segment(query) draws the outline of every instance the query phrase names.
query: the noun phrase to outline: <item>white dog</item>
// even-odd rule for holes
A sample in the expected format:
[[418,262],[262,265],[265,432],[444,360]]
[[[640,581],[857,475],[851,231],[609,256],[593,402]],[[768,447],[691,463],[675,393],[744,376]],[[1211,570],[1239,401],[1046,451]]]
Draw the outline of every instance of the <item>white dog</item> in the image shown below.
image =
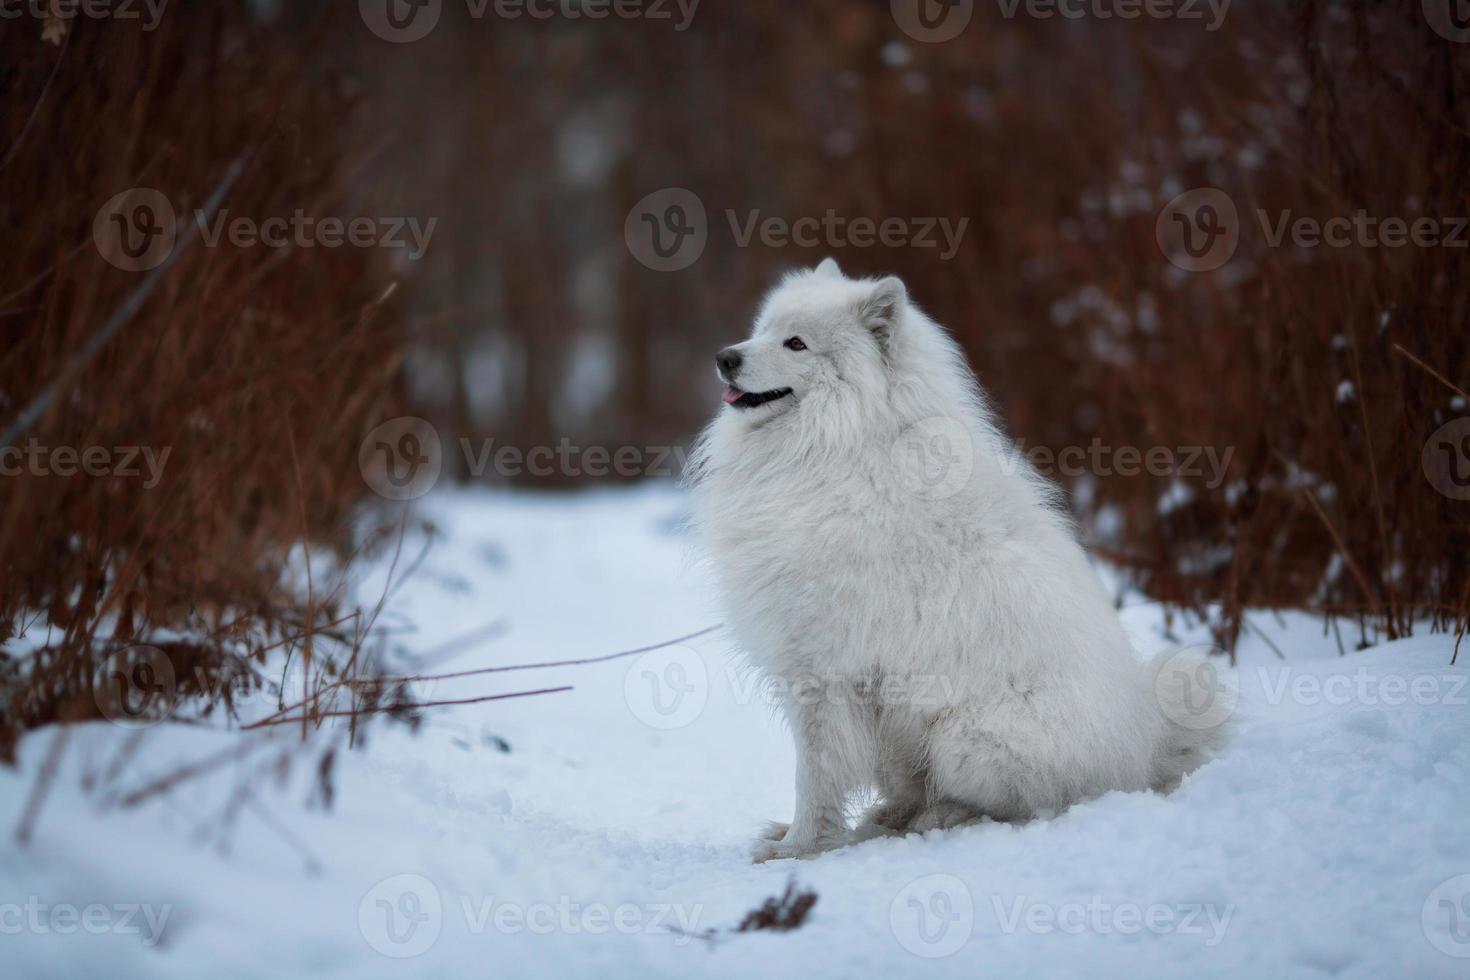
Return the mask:
[[[815,854],[873,834],[946,828],[983,817],[1019,821],[1113,790],[1168,789],[1203,761],[1217,734],[1174,725],[1149,667],[1136,658],[1105,591],[1047,485],[1005,444],[956,343],[910,302],[899,279],[847,279],[832,259],[789,276],[767,297],[750,338],[717,354],[726,405],[700,438],[690,468],[697,515],[734,639],[778,690],[797,745],[796,812],[791,825],[773,824],[753,847],[755,861]],[[845,816],[853,795],[874,787],[882,797],[854,836]]]

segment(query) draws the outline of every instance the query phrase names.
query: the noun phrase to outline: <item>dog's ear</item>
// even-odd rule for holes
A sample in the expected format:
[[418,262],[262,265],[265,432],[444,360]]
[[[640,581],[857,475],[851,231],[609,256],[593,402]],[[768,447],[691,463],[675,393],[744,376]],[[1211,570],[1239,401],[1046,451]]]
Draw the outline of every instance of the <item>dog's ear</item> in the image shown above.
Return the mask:
[[829,256],[821,261],[813,270],[813,274],[820,277],[839,278],[843,278],[842,273],[834,258]]
[[875,283],[860,305],[859,316],[864,325],[874,334],[885,354],[907,299],[906,289],[900,278],[888,276]]

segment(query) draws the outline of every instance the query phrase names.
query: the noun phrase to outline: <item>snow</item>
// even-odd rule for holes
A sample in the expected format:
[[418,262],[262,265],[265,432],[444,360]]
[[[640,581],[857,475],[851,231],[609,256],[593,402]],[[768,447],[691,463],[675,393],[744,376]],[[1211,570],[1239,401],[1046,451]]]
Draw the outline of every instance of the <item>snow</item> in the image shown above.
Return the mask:
[[[1229,749],[1170,796],[1115,793],[1025,826],[993,824],[862,844],[808,861],[749,865],[746,843],[764,820],[791,816],[793,755],[789,741],[719,631],[650,654],[583,666],[468,677],[436,684],[432,697],[453,698],[571,684],[571,692],[433,710],[419,733],[377,724],[368,749],[340,759],[334,807],[309,806],[311,773],[301,764],[223,826],[218,814],[257,764],[247,760],[131,810],[106,806],[110,759],[135,735],[105,723],[76,729],[29,848],[0,851],[0,941],[7,977],[581,977],[920,976],[987,977],[1464,977],[1470,970],[1470,803],[1467,663],[1449,667],[1453,638],[1428,634],[1355,652],[1309,616],[1257,616],[1241,654]],[[506,634],[434,665],[438,670],[598,656],[713,626],[710,593],[681,532],[684,498],[662,485],[573,496],[448,491],[417,502],[444,534],[392,604],[392,621],[424,652],[504,617]],[[126,788],[259,736],[166,723],[148,730],[118,780]],[[808,922],[791,933],[728,934],[711,943],[689,934],[730,927],[793,876],[820,896]],[[52,737],[41,731],[23,742],[19,770],[0,770],[0,827],[16,826]],[[1123,614],[1143,656],[1168,648],[1159,608],[1133,595]],[[386,570],[377,568],[361,592],[375,598]],[[292,733],[274,728],[266,748],[289,745]],[[1205,641],[1175,620],[1175,642]]]
[[1156,509],[1161,516],[1166,516],[1192,503],[1196,496],[1194,488],[1183,480],[1175,478],[1170,484],[1168,489],[1157,501]]

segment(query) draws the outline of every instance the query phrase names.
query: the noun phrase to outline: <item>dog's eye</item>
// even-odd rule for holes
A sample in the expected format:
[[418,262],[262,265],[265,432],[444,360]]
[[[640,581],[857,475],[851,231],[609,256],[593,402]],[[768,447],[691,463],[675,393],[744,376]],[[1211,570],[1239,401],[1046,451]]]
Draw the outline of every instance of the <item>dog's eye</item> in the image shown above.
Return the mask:
[[785,347],[793,351],[802,351],[807,349],[807,345],[798,337],[793,336],[784,342]]

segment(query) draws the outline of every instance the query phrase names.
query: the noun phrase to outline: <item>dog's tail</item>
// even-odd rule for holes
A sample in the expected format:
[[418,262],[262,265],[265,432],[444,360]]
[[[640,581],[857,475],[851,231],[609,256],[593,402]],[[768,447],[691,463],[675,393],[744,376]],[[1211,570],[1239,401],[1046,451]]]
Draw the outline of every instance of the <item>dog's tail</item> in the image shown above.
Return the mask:
[[1201,766],[1218,751],[1226,739],[1238,698],[1238,688],[1232,671],[1197,647],[1163,653],[1154,659],[1150,667],[1153,694],[1162,717],[1161,736],[1156,747],[1153,769],[1153,786],[1161,792],[1176,788],[1183,777]]

